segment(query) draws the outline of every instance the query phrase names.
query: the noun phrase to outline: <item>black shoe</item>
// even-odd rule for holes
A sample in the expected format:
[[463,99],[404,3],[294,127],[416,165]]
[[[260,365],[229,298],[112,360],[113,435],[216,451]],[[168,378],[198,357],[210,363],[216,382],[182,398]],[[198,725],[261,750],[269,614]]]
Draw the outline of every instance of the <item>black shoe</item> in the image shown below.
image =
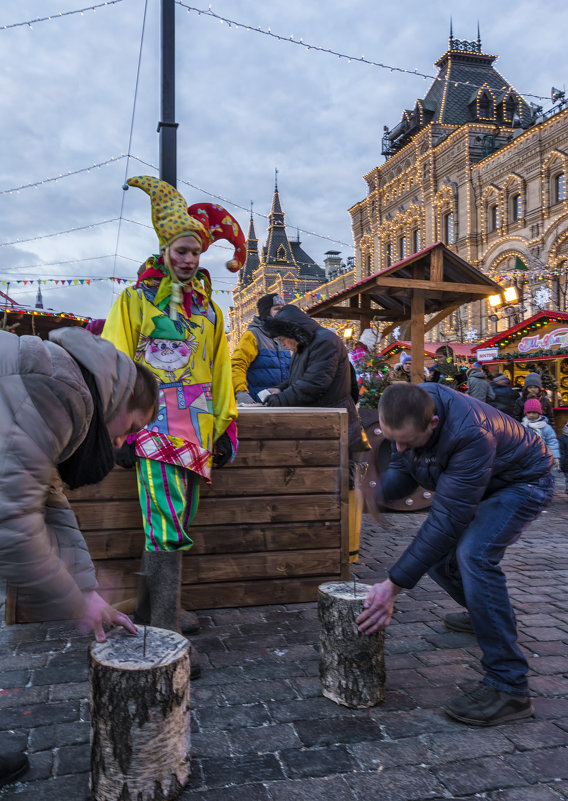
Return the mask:
[[534,709],[529,696],[518,696],[498,690],[481,681],[478,686],[464,695],[458,696],[450,700],[443,708],[447,715],[461,722],[474,726],[487,727],[518,719],[534,716]]
[[462,613],[454,613],[446,615],[444,619],[445,626],[452,631],[474,633],[473,627],[471,623],[470,617],[468,612],[464,612]]
[[15,781],[26,772],[29,767],[29,763],[27,755],[22,751],[10,751],[0,755],[0,787]]

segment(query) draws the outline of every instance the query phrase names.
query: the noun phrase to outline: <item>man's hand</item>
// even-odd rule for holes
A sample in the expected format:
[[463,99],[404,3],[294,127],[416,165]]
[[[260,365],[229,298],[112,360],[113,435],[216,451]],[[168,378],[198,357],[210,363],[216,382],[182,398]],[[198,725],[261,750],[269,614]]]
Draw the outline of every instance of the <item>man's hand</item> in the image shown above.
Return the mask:
[[106,636],[104,628],[105,625],[110,628],[116,625],[122,626],[129,632],[133,634],[137,634],[137,629],[128,616],[118,611],[111,606],[96,592],[92,592],[86,596],[86,607],[80,625],[89,631],[93,630],[96,641],[101,643],[106,641]]
[[250,394],[246,391],[242,390],[237,392],[236,393],[236,401],[237,405],[258,405],[258,402],[254,400]]
[[395,599],[401,590],[401,588],[391,582],[389,578],[386,581],[373,585],[364,602],[364,611],[360,614],[356,620],[358,625],[359,631],[368,635],[384,629],[388,626],[391,620],[393,612]]

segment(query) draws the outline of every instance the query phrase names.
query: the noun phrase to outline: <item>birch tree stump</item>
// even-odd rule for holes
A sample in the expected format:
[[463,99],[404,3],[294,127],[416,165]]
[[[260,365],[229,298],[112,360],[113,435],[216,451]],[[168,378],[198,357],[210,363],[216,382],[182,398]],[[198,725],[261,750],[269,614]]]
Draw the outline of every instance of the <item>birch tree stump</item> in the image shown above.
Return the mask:
[[189,695],[190,668],[189,641],[174,632],[150,626],[140,629],[136,638],[118,629],[109,632],[106,643],[95,643],[90,646],[89,671],[91,728],[91,789],[95,801],[167,801],[178,797],[190,776],[190,728]]
[[370,589],[368,585],[350,582],[326,582],[318,588],[318,615],[320,623],[320,678],[323,695],[336,703],[352,708],[366,708],[381,703],[384,699],[385,670],[384,661],[384,632],[367,635],[359,632],[355,620],[363,610],[363,603]]

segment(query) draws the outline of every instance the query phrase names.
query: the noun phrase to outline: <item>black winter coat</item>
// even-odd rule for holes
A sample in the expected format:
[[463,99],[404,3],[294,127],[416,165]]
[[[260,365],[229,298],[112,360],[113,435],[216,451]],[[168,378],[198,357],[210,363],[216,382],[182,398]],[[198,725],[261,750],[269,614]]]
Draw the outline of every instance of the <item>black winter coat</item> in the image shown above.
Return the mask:
[[357,412],[352,396],[351,367],[345,346],[341,340],[334,332],[323,327],[297,307],[292,305],[285,305],[276,316],[265,319],[265,327],[271,337],[284,336],[298,340],[298,347],[292,358],[289,379],[279,386],[282,392],[268,396],[266,406],[310,406],[346,408],[349,415],[350,445],[360,433],[360,429]]
[[411,588],[433,566],[451,550],[474,517],[480,501],[503,487],[517,483],[533,483],[550,473],[553,460],[542,439],[534,432],[490,406],[441,385],[427,383],[421,385],[434,399],[439,422],[427,444],[422,448],[398,453],[393,442],[389,468],[381,477],[383,499],[394,499],[407,496],[419,485],[436,491],[429,515],[408,547],[390,571],[390,579],[400,587]]
[[515,417],[514,412],[515,404],[519,397],[519,392],[513,390],[509,384],[500,384],[492,382],[492,386],[494,391],[494,398],[489,402],[492,406],[510,416]]

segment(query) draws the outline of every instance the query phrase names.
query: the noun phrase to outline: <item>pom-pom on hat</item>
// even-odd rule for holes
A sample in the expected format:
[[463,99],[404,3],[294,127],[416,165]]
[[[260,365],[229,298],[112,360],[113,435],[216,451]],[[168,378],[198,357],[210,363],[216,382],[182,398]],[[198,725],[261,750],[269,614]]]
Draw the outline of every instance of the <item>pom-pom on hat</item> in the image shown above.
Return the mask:
[[236,219],[221,206],[209,203],[195,204],[188,208],[185,199],[174,187],[162,180],[152,176],[136,176],[127,180],[126,189],[129,185],[141,189],[150,196],[152,215],[152,223],[158,237],[160,248],[164,249],[182,236],[194,236],[201,242],[203,253],[217,239],[228,239],[235,247],[235,252],[232,260],[227,263],[228,270],[237,272],[244,263],[246,256],[246,248],[244,235]]
[[279,293],[272,293],[262,296],[257,302],[257,306],[258,314],[261,319],[266,319],[270,314],[271,309],[275,306],[285,306],[285,299]]
[[538,386],[540,389],[542,386],[542,382],[541,378],[537,373],[531,372],[525,377],[524,382],[524,387],[533,386]]
[[526,414],[529,412],[537,412],[542,415],[542,407],[540,402],[537,398],[527,399],[524,405],[524,413]]
[[403,366],[412,360],[412,358],[411,354],[404,352],[402,352],[400,358],[400,364]]

